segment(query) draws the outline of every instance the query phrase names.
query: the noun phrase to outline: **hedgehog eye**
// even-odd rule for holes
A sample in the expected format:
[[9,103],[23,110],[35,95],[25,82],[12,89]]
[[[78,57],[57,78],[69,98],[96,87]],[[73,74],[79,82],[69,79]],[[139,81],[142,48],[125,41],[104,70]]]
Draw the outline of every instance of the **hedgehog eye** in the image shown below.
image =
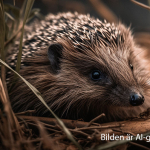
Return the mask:
[[91,79],[96,81],[99,80],[103,79],[104,78],[104,74],[100,71],[98,70],[94,70],[91,74]]
[[133,65],[131,63],[130,66],[131,70],[133,70]]

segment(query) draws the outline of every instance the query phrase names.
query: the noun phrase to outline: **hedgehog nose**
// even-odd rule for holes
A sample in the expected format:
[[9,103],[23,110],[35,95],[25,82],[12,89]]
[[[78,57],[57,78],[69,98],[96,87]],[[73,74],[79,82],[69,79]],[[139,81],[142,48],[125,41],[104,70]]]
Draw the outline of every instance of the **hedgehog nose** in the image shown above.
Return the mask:
[[130,104],[133,106],[138,106],[143,104],[144,102],[144,96],[140,94],[134,93],[133,93],[130,98]]

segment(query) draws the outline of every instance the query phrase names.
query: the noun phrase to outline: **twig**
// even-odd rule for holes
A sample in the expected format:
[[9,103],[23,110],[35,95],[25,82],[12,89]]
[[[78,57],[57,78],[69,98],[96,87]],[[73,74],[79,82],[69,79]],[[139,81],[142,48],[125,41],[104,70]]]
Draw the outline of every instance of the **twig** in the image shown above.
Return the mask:
[[85,127],[88,127],[94,122],[104,116],[106,115],[103,113],[102,114],[91,120],[87,126]]
[[90,136],[88,134],[81,131],[77,131],[76,129],[72,130],[74,129],[69,129],[70,131],[76,133],[81,134],[87,137]]
[[[46,129],[50,131],[56,132],[59,133],[57,132],[62,132],[54,129],[48,128]],[[28,122],[29,125],[32,125],[38,127],[38,125],[34,123]]]
[[146,9],[150,10],[150,7],[146,5],[141,3],[134,0],[131,0],[132,3],[133,1],[133,3],[142,7]]
[[35,139],[31,140],[33,139],[29,140],[22,140],[21,143],[25,143],[23,144],[28,143],[36,143],[44,140],[42,139],[44,138],[37,138]]
[[24,115],[28,113],[34,113],[36,111],[34,110],[27,110],[27,111],[16,113],[14,114],[17,115]]
[[105,129],[112,128],[121,127],[125,125],[123,124],[119,125],[115,125],[101,126],[96,126],[88,127],[78,128],[75,130],[83,130],[96,129]]

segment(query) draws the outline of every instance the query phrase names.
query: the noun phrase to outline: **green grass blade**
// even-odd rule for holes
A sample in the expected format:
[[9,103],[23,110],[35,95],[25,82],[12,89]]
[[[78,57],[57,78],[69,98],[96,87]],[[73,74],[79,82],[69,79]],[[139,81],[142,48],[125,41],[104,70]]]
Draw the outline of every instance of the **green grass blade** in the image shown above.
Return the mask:
[[34,8],[36,9],[32,9],[30,14],[27,20],[27,23],[29,21],[40,12],[40,9]]
[[34,1],[35,0],[28,0],[26,6],[24,18],[23,23],[22,33],[21,34],[19,47],[19,51],[17,59],[16,70],[18,72],[19,72],[21,64],[22,49],[23,36],[24,32],[24,27],[28,17],[32,8]]
[[15,21],[15,20],[12,15],[8,14],[10,13],[5,12],[5,15],[12,20]]
[[10,4],[4,4],[4,6],[5,12],[10,13],[11,11],[11,15],[12,14],[14,19],[19,19],[20,13],[20,9]]
[[27,0],[24,0],[24,1],[20,10],[20,19],[22,19],[24,14],[27,2]]
[[4,9],[3,0],[0,0],[0,51],[2,60],[5,60],[4,43],[5,41],[5,15],[4,17],[5,13],[4,15]]
[[12,71],[26,83],[26,84],[33,92],[45,106],[51,113],[56,119],[59,124],[62,128],[63,130],[66,134],[68,138],[69,139],[80,149],[78,150],[82,150],[81,146],[76,142],[71,133],[65,126],[64,124],[55,114],[49,107],[46,103],[42,97],[40,92],[26,80],[14,70],[10,67],[3,61],[0,59],[0,63],[1,63],[11,70]]

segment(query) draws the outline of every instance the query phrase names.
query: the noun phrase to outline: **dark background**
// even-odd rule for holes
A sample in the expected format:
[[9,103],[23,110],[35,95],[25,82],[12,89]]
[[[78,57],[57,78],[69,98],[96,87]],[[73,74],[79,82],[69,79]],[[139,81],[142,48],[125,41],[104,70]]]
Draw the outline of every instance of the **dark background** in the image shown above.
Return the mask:
[[[103,2],[108,9],[113,12],[115,16],[125,24],[128,26],[131,25],[132,29],[137,30],[145,30],[150,31],[149,26],[150,28],[150,14],[149,10],[147,10],[137,5],[136,5],[129,0],[99,0],[99,2]],[[34,6],[32,7],[36,8],[40,8],[42,14],[45,15],[50,12],[51,13],[63,12],[70,11],[72,12],[77,11],[77,12],[86,14],[88,13],[92,16],[96,17],[100,19],[103,19],[103,16],[96,11],[95,7],[91,4],[90,0],[35,0]],[[23,0],[15,0],[15,2],[16,6],[21,7]],[[141,2],[147,5],[149,5],[148,0],[139,0],[139,2]],[[9,3],[13,4],[13,0],[4,0],[5,3]],[[94,1],[96,0],[92,0]]]
[[[144,8],[137,5],[129,0],[35,0],[35,2],[33,6],[33,8],[38,8],[42,11],[39,12],[44,16],[49,13],[51,13],[55,14],[59,12],[66,12],[70,11],[73,12],[77,11],[79,13],[86,14],[88,13],[96,18],[98,18],[102,20],[106,19],[109,22],[116,22],[120,21],[129,27],[130,26],[134,36],[136,43],[145,49],[140,55],[148,59],[150,65],[150,11]],[[15,1],[15,5],[20,8],[21,8],[22,4],[23,4],[24,0],[8,0],[4,0],[4,3],[14,4],[14,1]],[[140,2],[148,6],[150,5],[150,0],[138,0],[138,2]]]

